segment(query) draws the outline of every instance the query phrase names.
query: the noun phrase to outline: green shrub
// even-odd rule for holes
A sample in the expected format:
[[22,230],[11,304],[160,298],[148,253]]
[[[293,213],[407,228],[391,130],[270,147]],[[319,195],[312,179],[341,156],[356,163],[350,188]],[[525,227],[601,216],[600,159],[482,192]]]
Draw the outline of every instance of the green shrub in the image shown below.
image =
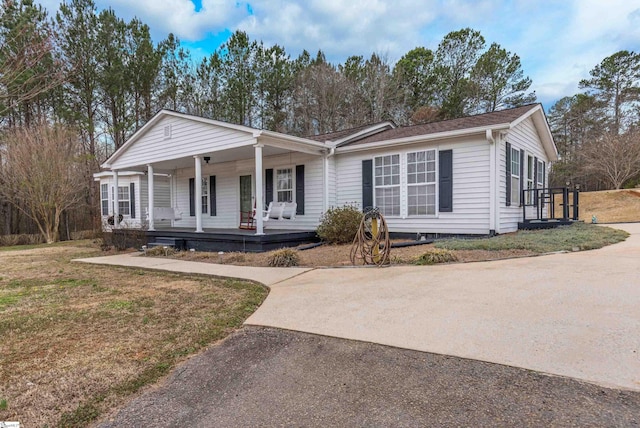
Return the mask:
[[277,250],[270,255],[268,261],[268,265],[272,267],[291,267],[299,265],[299,256],[296,250],[287,248],[283,249]]
[[342,206],[344,207],[331,208],[324,213],[320,219],[320,224],[317,230],[318,236],[324,241],[330,244],[344,244],[352,242],[359,228],[363,215],[356,207],[349,205]]
[[430,265],[444,263],[454,262],[458,260],[457,256],[452,252],[448,250],[444,249],[433,248],[426,251],[415,259],[415,264],[420,265]]

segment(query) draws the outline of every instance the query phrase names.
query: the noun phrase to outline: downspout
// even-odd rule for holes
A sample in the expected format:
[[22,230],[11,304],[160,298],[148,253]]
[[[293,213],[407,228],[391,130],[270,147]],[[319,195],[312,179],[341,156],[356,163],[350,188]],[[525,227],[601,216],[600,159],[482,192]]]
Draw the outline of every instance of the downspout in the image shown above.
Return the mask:
[[489,174],[490,191],[489,194],[489,234],[493,235],[497,233],[496,220],[496,214],[498,209],[497,192],[497,185],[496,180],[497,176],[496,172],[497,164],[497,159],[496,157],[497,153],[496,148],[498,145],[493,135],[492,130],[488,129],[486,131],[486,138],[489,144],[490,157]]
[[335,147],[331,147],[328,152],[324,156],[324,213],[329,209],[329,158],[335,156]]

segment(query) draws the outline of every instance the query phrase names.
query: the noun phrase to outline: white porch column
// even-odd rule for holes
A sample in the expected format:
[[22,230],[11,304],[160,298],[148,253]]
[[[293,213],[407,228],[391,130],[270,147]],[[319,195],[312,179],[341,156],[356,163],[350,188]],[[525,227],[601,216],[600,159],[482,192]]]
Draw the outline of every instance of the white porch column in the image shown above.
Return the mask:
[[194,181],[195,193],[195,206],[196,228],[195,232],[203,232],[202,225],[202,173],[201,156],[194,156],[195,162],[195,177]]
[[256,235],[264,235],[263,212],[264,207],[263,198],[263,185],[262,156],[262,152],[263,144],[254,144],[255,152],[255,165],[256,199]]
[[118,228],[119,222],[118,223],[119,213],[119,202],[118,185],[119,187],[118,180],[118,171],[113,169],[113,188],[112,192],[113,196],[113,216],[114,222],[113,229]]
[[327,211],[329,207],[329,160],[328,155],[326,152],[323,156],[323,160],[324,178],[323,183],[324,187],[323,198],[323,212]]
[[155,204],[154,195],[154,172],[153,167],[150,163],[147,166],[148,172],[147,170],[148,180],[148,213],[149,217],[148,222],[148,231],[155,231],[154,224],[154,208]]
[[496,198],[497,191],[496,176],[495,172],[497,167],[496,164],[496,147],[498,143],[494,137],[491,130],[486,130],[486,138],[489,145],[490,155],[490,163],[489,167],[490,175],[489,180],[490,184],[489,201],[489,230],[495,233],[496,229],[496,210],[499,210]]

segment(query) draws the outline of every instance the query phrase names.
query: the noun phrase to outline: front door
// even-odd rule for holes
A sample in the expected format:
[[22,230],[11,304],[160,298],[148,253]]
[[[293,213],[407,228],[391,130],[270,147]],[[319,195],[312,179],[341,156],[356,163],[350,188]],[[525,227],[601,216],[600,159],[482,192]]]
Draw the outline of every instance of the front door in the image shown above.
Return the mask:
[[252,197],[252,175],[245,175],[240,177],[240,212],[252,212],[253,208]]

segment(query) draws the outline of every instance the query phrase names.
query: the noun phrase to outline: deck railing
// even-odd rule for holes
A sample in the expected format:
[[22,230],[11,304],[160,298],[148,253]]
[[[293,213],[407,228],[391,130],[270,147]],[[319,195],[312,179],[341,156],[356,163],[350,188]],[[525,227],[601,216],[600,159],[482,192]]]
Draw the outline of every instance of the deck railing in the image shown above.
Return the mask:
[[[523,190],[521,196],[523,215],[523,222],[539,221],[560,220],[567,221],[572,220],[577,221],[579,217],[579,190],[565,187],[552,187],[550,188],[541,188],[527,189]],[[527,209],[527,207],[532,207],[535,209]]]

